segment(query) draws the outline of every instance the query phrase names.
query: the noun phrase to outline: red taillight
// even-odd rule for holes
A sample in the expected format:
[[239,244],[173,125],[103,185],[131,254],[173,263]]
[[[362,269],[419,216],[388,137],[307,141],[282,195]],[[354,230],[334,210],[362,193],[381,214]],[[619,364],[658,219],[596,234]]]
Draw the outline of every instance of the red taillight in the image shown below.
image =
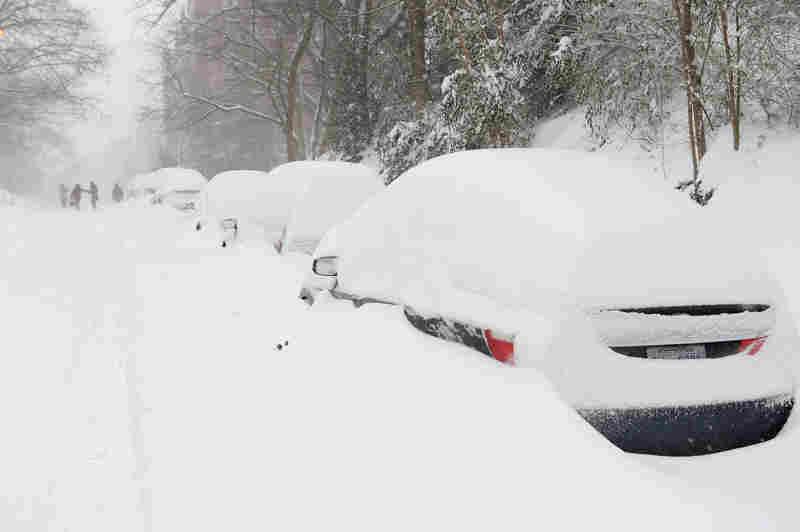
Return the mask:
[[759,338],[748,339],[740,341],[738,352],[741,353],[745,353],[752,356],[757,354],[763,347],[768,337],[757,337]]
[[491,331],[493,330],[486,329],[484,332],[486,343],[493,357],[497,360],[505,364],[514,365],[514,346],[513,337]]

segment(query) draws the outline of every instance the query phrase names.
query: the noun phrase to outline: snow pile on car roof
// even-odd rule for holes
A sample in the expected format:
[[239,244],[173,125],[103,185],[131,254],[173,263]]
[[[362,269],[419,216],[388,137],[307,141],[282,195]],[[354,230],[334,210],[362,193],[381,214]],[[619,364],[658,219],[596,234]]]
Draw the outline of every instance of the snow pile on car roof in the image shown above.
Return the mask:
[[259,171],[229,171],[221,173],[212,178],[205,188],[204,214],[216,218],[236,218],[245,223],[249,222],[256,223],[271,232],[280,231],[286,222],[293,206],[307,185],[307,176],[286,171],[280,166],[268,173]]
[[206,180],[201,173],[193,169],[181,168],[162,168],[149,173],[139,174],[133,177],[126,185],[126,189],[131,193],[141,193],[147,191],[154,191],[158,193],[165,193],[177,190],[199,190],[206,184]]
[[318,241],[331,226],[341,222],[354,212],[363,202],[384,188],[376,172],[364,165],[344,162],[304,161],[280,166],[281,171],[296,173],[309,181],[301,197],[293,209],[287,228],[285,244],[290,250],[295,241],[299,242],[305,240]]
[[479,310],[493,315],[505,308],[537,308],[562,304],[571,297],[573,275],[588,244],[610,234],[631,233],[676,219],[689,207],[688,202],[665,183],[651,183],[631,169],[626,161],[588,153],[532,149],[508,149],[504,150],[477,150],[438,157],[410,170],[328,235],[316,253],[342,256],[339,268],[340,285],[358,294],[407,302],[426,310],[446,311],[453,317],[466,314],[474,321]]
[[153,172],[153,178],[158,184],[158,191],[163,194],[179,190],[200,190],[206,185],[207,181],[200,172],[192,169],[180,168],[163,168]]

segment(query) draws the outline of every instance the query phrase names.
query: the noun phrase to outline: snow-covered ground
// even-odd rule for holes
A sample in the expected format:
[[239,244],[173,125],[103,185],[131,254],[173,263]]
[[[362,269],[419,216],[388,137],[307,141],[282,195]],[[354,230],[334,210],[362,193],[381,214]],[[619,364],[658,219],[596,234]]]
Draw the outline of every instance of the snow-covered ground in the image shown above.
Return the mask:
[[125,204],[88,213],[0,206],[0,315],[4,328],[0,365],[0,531],[137,531],[302,530],[722,530],[797,530],[800,520],[792,495],[800,475],[794,454],[800,435],[794,426],[773,443],[707,458],[668,460],[627,456],[606,442],[565,405],[537,372],[503,367],[468,350],[418,334],[393,307],[369,306],[356,310],[344,303],[326,302],[309,311],[296,297],[307,257],[278,257],[266,243],[248,242],[224,250],[191,229],[192,220],[165,207]]

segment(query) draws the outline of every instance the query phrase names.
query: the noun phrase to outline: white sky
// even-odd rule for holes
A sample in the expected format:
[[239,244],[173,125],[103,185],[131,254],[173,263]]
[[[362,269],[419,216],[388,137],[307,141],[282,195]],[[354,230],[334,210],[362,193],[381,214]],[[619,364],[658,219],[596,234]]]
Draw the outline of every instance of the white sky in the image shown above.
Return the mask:
[[94,95],[102,98],[101,114],[93,113],[87,121],[74,129],[73,133],[79,157],[100,152],[114,141],[133,133],[137,124],[137,114],[141,105],[146,102],[148,94],[146,88],[139,82],[139,77],[148,65],[148,59],[141,28],[137,28],[137,17],[139,13],[132,10],[133,0],[72,0],[77,4],[91,8],[98,27],[113,50],[108,70],[103,75],[90,81],[88,90]]

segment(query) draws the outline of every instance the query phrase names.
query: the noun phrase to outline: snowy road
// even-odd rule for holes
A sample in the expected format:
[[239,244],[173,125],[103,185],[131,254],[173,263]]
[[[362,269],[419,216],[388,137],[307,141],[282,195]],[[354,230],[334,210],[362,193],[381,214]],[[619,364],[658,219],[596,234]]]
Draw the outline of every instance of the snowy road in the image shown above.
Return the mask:
[[[250,327],[264,332],[263,316],[246,312],[266,297],[287,300],[285,276],[277,284],[285,293],[270,290],[270,279],[262,269],[265,251],[253,250],[247,260],[229,261],[207,242],[197,241],[186,248],[177,245],[186,228],[181,217],[165,210],[118,209],[94,213],[1,210],[0,241],[6,255],[0,263],[0,317],[4,326],[2,357],[0,361],[0,412],[4,426],[0,449],[1,491],[0,530],[41,530],[41,523],[55,523],[67,530],[154,530],[150,447],[161,444],[155,436],[147,443],[144,433],[148,413],[158,413],[161,419],[176,420],[153,404],[162,394],[192,397],[193,407],[179,412],[180,419],[206,405],[209,413],[217,403],[212,393],[221,383],[192,381],[192,375],[216,375],[216,370],[202,371],[204,363],[219,364],[201,354],[214,352],[230,358],[268,349],[279,335],[263,335],[264,345],[239,346],[230,339],[240,336],[238,329]],[[181,383],[159,381],[159,375],[182,375]],[[170,400],[160,406],[181,405],[180,401]],[[197,404],[209,397],[208,405]],[[304,310],[298,300],[296,310]],[[150,369],[149,380],[142,377]]]
[[0,233],[6,255],[0,264],[0,317],[4,326],[0,381],[3,436],[0,447],[2,493],[10,497],[4,501],[13,507],[0,510],[0,530],[41,530],[41,522],[57,523],[69,529],[110,530],[143,530],[142,514],[137,507],[141,489],[135,475],[141,458],[133,441],[141,441],[141,428],[130,414],[139,407],[134,383],[130,382],[131,346],[140,331],[138,299],[133,283],[135,264],[117,232],[110,233],[95,219],[70,213],[39,213],[22,216],[15,212],[2,212],[4,219]]
[[796,530],[800,521],[788,495],[800,472],[780,465],[797,448],[795,430],[770,446],[697,461],[645,461],[619,453],[567,409],[537,374],[498,366],[469,351],[415,333],[392,308],[353,309],[333,302],[310,311],[295,297],[304,260],[275,257],[268,247],[251,242],[224,251],[187,229],[187,221],[168,209],[125,206],[95,213],[0,209],[0,317],[4,332],[0,363],[0,531],[150,532],[244,530],[530,530],[538,526],[550,530],[640,530],[644,522],[649,530]]

